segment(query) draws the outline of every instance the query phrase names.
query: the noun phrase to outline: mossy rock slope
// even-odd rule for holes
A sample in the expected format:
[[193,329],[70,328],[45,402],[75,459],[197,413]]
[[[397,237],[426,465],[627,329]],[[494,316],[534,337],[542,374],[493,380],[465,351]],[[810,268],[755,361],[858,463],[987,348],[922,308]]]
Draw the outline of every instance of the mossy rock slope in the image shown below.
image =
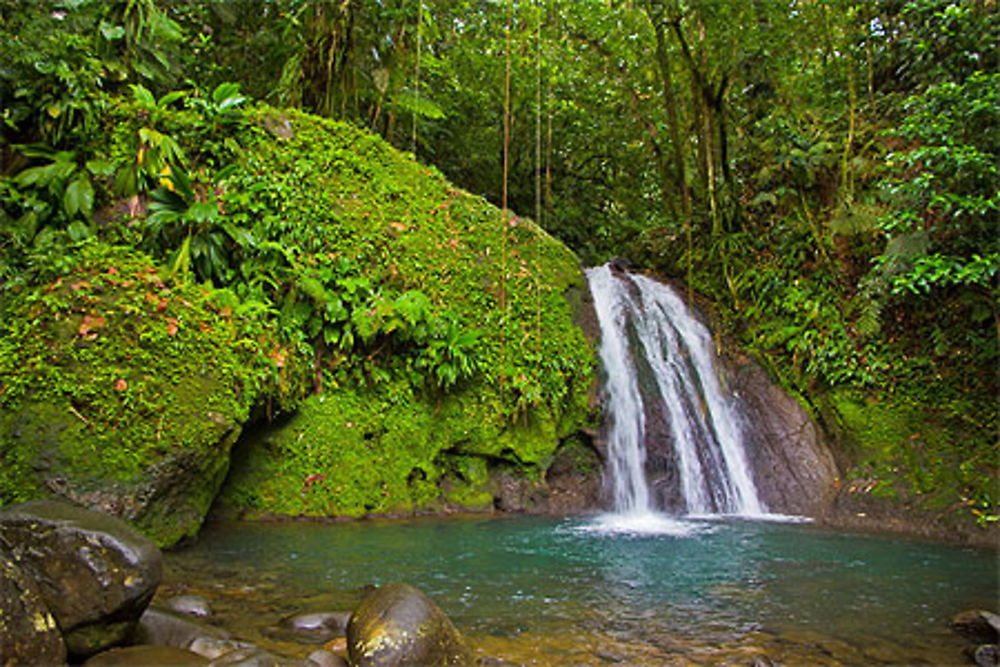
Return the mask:
[[[561,442],[589,422],[587,395],[592,381],[593,351],[574,319],[571,301],[586,289],[577,257],[529,220],[499,211],[481,198],[456,189],[437,172],[350,125],[296,113],[263,108],[250,112],[239,173],[229,181],[225,206],[235,220],[246,219],[256,233],[297,247],[297,267],[317,277],[329,266],[348,278],[328,281],[326,298],[346,299],[355,278],[373,294],[350,315],[350,324],[335,322],[333,336],[324,346],[313,339],[308,353],[322,385],[289,420],[259,429],[241,444],[221,500],[223,505],[250,513],[323,516],[436,510],[450,505],[480,510],[493,506],[498,471],[511,472],[540,487]],[[427,298],[430,327],[446,322],[453,334],[423,339],[390,329],[399,303],[416,292]],[[434,350],[449,350],[456,331],[475,334],[476,344],[462,352],[468,365],[453,382],[442,382],[442,368],[426,361]],[[302,279],[288,293],[309,288]]]
[[47,496],[62,497],[79,504],[125,518],[163,546],[196,533],[228,470],[229,452],[255,399],[248,363],[236,354],[231,325],[210,307],[206,290],[166,282],[151,259],[128,249],[94,244],[51,269],[51,281],[6,292],[0,307],[0,496],[3,504]]
[[[123,517],[164,546],[194,534],[228,475],[232,447],[245,429],[221,504],[243,513],[324,516],[493,506],[500,480],[521,479],[520,496],[545,492],[545,473],[563,442],[593,419],[587,400],[593,373],[593,350],[572,318],[586,286],[576,256],[534,224],[453,187],[440,173],[351,125],[260,105],[210,120],[178,102],[143,107],[136,101],[121,101],[109,115],[107,145],[94,150],[122,173],[99,186],[94,198],[103,209],[87,240],[50,253],[52,265],[31,264],[23,279],[0,290],[0,504],[54,495]],[[178,146],[169,163],[149,165],[154,137],[161,147],[169,136]],[[112,192],[112,181],[139,189],[126,206]]]

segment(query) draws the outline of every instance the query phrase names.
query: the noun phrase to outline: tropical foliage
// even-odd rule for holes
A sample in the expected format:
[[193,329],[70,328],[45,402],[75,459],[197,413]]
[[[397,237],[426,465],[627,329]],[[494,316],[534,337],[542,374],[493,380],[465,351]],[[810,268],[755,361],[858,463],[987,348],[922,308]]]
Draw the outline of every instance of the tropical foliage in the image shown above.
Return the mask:
[[[387,364],[444,390],[477,373],[475,327],[434,304],[439,296],[417,286],[362,280],[358,259],[299,258],[315,236],[274,244],[272,233],[288,221],[264,211],[280,210],[295,180],[266,183],[254,169],[284,169],[301,179],[329,164],[287,165],[277,153],[258,164],[231,169],[255,140],[246,125],[248,98],[350,122],[419,157],[460,186],[538,221],[590,263],[622,253],[708,297],[719,324],[819,413],[829,408],[849,422],[841,391],[895,404],[927,419],[913,433],[938,429],[951,437],[880,442],[870,450],[869,473],[900,493],[930,493],[893,470],[919,446],[928,451],[924,466],[961,471],[938,486],[942,502],[972,503],[983,516],[995,514],[999,426],[995,402],[1000,334],[1000,143],[1000,14],[995,0],[814,0],[794,3],[703,0],[476,2],[449,0],[120,0],[1,1],[0,6],[0,90],[4,111],[0,279],[15,281],[25,267],[52,265],[71,246],[95,235],[141,246],[181,276],[227,289],[236,305],[276,314],[291,345],[308,347],[317,365],[378,379]],[[561,396],[562,389],[522,371],[533,363],[575,364],[526,347],[499,372],[517,410]],[[139,226],[101,227],[101,212],[121,201],[144,220]],[[109,117],[129,128],[104,142]],[[358,239],[322,239],[338,250]],[[384,201],[409,194],[380,192]],[[372,246],[363,261],[380,256]]]

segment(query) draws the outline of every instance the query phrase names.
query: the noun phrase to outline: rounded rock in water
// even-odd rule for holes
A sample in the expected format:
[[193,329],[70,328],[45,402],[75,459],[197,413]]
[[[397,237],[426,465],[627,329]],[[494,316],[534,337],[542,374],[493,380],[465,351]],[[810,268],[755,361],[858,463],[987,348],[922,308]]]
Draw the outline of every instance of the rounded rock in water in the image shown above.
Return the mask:
[[474,660],[471,651],[458,631],[437,605],[427,595],[407,584],[396,583],[379,587],[366,596],[352,615],[347,631],[348,647],[351,664],[360,667],[387,667],[391,665],[455,666],[472,664]]
[[61,629],[69,654],[84,657],[122,643],[128,638],[153,595],[161,579],[162,556],[157,546],[119,519],[56,501],[34,501],[9,507],[0,513],[0,547],[9,553],[12,561],[37,583],[43,599]]

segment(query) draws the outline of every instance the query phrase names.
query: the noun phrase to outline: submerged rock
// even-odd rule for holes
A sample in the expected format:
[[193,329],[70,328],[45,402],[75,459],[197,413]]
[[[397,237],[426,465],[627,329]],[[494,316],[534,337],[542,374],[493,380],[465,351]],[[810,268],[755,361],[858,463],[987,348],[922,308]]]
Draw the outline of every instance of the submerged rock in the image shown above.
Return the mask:
[[326,650],[316,650],[309,654],[307,658],[307,664],[311,663],[320,667],[348,667],[349,663],[341,656]]
[[997,667],[1000,663],[1000,647],[995,644],[985,644],[969,648],[969,655],[977,667]]
[[162,556],[157,546],[119,519],[56,501],[34,501],[10,507],[0,513],[0,547],[10,553],[12,560],[37,583],[42,597],[62,631],[70,654],[86,656],[121,643],[129,636],[153,595],[161,579]]
[[189,650],[211,660],[215,660],[236,651],[244,651],[258,648],[251,643],[238,640],[207,637],[197,637],[189,645]]
[[188,666],[209,665],[209,660],[192,652],[178,648],[146,645],[112,649],[94,656],[84,663],[84,667],[133,667],[141,665],[160,666]]
[[194,595],[182,595],[170,598],[166,603],[166,606],[173,610],[186,615],[198,617],[210,617],[212,613],[207,601],[202,597]]
[[949,624],[952,630],[964,638],[976,644],[994,644],[1000,641],[1000,616],[984,610],[965,610],[955,615]]
[[254,645],[237,648],[214,659],[209,663],[212,667],[278,667],[295,664],[300,665],[302,663],[293,663]]
[[316,611],[297,614],[286,618],[281,621],[281,626],[289,631],[310,641],[321,643],[333,638],[344,636],[351,616],[350,612]]
[[155,645],[187,649],[198,639],[203,638],[218,640],[226,640],[231,638],[231,634],[222,629],[200,622],[189,616],[172,610],[151,606],[141,616],[133,641]]
[[407,584],[395,583],[379,587],[366,596],[352,615],[347,631],[349,662],[357,667],[419,664],[427,666],[466,665],[473,663],[472,653],[461,635],[444,613],[427,595]]
[[37,664],[60,664],[66,661],[66,647],[55,620],[42,599],[42,595],[35,582],[22,571],[16,564],[0,551],[0,663],[6,665]]

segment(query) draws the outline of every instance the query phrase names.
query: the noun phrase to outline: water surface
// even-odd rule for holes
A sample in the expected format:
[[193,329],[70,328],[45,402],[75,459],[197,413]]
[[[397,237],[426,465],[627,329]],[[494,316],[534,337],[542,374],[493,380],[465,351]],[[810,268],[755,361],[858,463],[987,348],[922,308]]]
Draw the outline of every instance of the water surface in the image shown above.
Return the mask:
[[838,533],[805,524],[724,520],[670,522],[675,529],[629,532],[601,530],[599,520],[526,517],[460,518],[363,521],[350,523],[221,523],[207,526],[196,546],[167,555],[167,575],[161,596],[187,591],[206,595],[218,611],[218,619],[237,634],[295,658],[309,654],[274,631],[280,617],[305,609],[351,609],[367,585],[404,580],[430,594],[484,655],[535,664],[671,664],[743,661],[760,652],[786,663],[833,664],[914,663],[963,664],[962,640],[948,631],[947,622],[958,610],[997,606],[997,553],[894,537]]

